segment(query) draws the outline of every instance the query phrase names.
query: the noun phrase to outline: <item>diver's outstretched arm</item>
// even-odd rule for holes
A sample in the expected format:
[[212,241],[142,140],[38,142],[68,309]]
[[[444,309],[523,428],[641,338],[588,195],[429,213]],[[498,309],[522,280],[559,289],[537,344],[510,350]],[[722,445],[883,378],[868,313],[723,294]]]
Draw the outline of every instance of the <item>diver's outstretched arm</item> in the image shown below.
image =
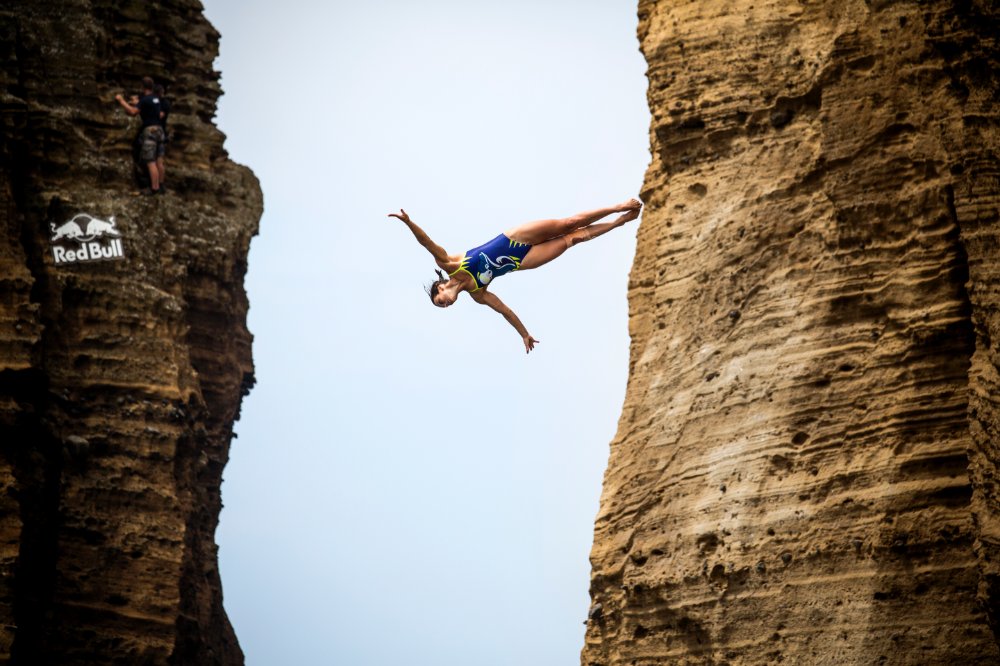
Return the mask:
[[470,294],[476,301],[490,307],[502,315],[517,331],[521,335],[527,354],[531,351],[536,343],[540,342],[532,337],[515,313],[507,306],[495,295],[485,290],[483,291]]
[[429,251],[437,262],[447,262],[450,258],[446,251],[440,246],[433,242],[426,233],[420,227],[413,223],[403,209],[400,209],[400,214],[392,213],[387,216],[394,217],[404,222],[409,228],[417,240],[423,247]]

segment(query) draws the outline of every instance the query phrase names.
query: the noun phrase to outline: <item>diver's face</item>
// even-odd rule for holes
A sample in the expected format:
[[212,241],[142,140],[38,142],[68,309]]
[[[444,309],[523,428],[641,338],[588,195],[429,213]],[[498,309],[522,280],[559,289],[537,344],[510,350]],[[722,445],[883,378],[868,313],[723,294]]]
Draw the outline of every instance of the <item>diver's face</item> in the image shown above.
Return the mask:
[[438,291],[437,296],[434,297],[434,304],[440,308],[445,308],[455,302],[455,297],[450,294],[444,294],[439,288]]
[[436,306],[444,308],[450,306],[455,302],[456,298],[454,295],[445,292],[444,288],[439,286],[437,292],[433,298],[433,301]]

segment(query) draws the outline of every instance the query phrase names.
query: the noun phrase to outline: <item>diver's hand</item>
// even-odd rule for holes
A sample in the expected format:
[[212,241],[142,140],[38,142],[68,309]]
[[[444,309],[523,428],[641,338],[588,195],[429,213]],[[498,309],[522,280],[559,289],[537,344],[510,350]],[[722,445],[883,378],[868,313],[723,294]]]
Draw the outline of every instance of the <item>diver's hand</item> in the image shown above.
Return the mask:
[[530,353],[533,349],[535,344],[541,342],[528,335],[523,337],[524,346],[525,344],[526,353]]
[[388,214],[389,217],[394,217],[406,223],[410,223],[411,221],[407,213],[402,209],[400,209],[400,214],[392,213]]

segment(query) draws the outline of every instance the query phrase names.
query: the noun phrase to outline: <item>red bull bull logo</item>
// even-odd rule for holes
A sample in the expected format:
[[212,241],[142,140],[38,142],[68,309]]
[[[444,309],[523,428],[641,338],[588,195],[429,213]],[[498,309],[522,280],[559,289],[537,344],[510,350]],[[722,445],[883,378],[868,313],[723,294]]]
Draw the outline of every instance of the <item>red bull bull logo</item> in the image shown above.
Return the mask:
[[[106,221],[81,212],[60,226],[50,223],[53,260],[58,265],[105,260],[124,259],[123,245],[120,232],[116,229],[114,215]],[[65,243],[72,240],[69,246],[54,243]]]

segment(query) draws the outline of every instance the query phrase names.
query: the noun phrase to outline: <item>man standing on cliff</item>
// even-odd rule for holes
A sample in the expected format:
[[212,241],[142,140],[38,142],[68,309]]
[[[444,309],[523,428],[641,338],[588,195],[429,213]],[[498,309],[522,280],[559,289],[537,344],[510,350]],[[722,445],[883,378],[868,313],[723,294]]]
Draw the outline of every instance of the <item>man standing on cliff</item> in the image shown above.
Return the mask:
[[162,176],[158,159],[161,155],[164,138],[163,128],[161,124],[161,107],[159,99],[154,93],[154,83],[150,77],[145,77],[142,81],[142,93],[137,105],[132,105],[120,94],[116,95],[116,99],[130,116],[140,115],[142,122],[140,160],[147,165],[149,171],[151,189],[143,190],[143,194],[161,194],[160,184]]

